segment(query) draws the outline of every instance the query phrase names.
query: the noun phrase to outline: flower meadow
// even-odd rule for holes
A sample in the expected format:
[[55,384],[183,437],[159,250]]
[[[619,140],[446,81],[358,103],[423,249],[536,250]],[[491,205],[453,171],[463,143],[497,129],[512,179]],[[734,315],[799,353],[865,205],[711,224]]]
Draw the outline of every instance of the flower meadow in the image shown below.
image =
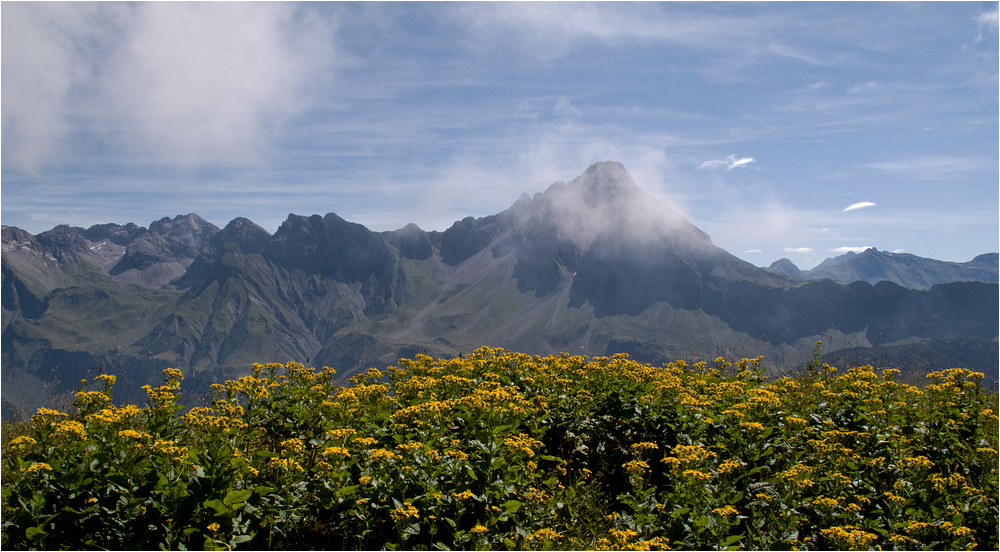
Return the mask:
[[330,369],[308,369],[297,363],[254,365],[250,375],[215,386],[210,406],[185,409],[178,405],[182,372],[166,369],[162,387],[146,387],[146,405],[112,405],[113,375],[100,375],[82,386],[69,413],[42,408],[29,422],[4,426],[2,544],[5,549],[797,549],[998,549],[998,460],[996,395],[980,387],[982,375],[958,368],[932,373],[920,387],[899,382],[899,370],[818,366],[793,377],[767,379],[758,359],[689,364],[679,361],[655,368],[625,357],[533,356],[484,347],[465,357],[444,360],[418,355],[384,371],[371,369],[341,386]]

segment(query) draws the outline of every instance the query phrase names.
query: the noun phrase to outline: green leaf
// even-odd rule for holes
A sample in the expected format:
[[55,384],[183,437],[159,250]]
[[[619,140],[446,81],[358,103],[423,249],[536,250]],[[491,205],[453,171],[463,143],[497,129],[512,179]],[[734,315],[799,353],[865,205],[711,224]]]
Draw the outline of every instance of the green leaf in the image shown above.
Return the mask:
[[348,496],[354,493],[360,486],[358,485],[353,485],[349,486],[339,487],[336,493],[336,497],[341,498]]
[[503,509],[508,513],[512,514],[517,512],[523,504],[522,502],[515,500],[508,500],[502,504]]
[[217,499],[214,499],[203,502],[204,508],[208,510],[212,510],[214,515],[223,516],[227,515],[229,512],[229,508],[222,502]]
[[30,527],[25,530],[26,537],[30,540],[40,540],[49,534],[40,527]]
[[245,503],[253,494],[251,490],[247,489],[243,489],[239,490],[233,490],[229,492],[223,500],[223,503],[228,506],[233,506],[240,503]]
[[732,535],[726,538],[722,546],[728,547],[736,543],[743,538],[744,538],[744,534],[740,533],[742,534]]

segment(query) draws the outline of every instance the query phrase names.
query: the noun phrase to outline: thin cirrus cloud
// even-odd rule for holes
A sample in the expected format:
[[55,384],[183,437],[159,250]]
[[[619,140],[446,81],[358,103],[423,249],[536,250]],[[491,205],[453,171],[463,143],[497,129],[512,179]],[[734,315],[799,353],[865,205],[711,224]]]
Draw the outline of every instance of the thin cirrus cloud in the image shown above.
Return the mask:
[[843,209],[843,212],[846,212],[866,208],[873,207],[877,204],[872,202],[866,201],[854,203],[850,205]]
[[844,254],[850,252],[856,253],[860,253],[869,249],[873,247],[869,246],[843,246],[829,250],[832,252]]
[[720,160],[709,160],[704,162],[699,165],[698,169],[707,168],[721,168],[727,172],[739,167],[744,167],[757,161],[752,157],[742,157],[738,158],[734,155],[730,155],[725,158]]
[[885,174],[902,177],[913,180],[928,181],[963,177],[976,172],[996,169],[996,161],[990,161],[984,158],[964,156],[925,156],[899,160],[866,164],[865,166]]
[[809,247],[786,247],[783,252],[790,253],[799,253],[804,254],[811,253],[815,250]]

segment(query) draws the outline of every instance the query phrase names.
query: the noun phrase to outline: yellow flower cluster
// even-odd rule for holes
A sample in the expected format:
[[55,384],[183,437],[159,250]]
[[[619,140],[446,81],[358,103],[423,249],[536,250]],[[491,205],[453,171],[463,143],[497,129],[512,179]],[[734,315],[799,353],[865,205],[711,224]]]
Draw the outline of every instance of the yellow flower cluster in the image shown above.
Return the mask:
[[718,473],[724,475],[735,471],[742,467],[743,463],[739,461],[728,459],[720,464],[717,469]]
[[637,460],[633,460],[626,463],[622,466],[630,475],[641,476],[649,466],[645,461]]
[[526,536],[525,539],[531,548],[537,548],[538,546],[546,541],[554,541],[562,537],[558,532],[549,528],[542,528]]
[[25,471],[25,473],[49,472],[53,471],[50,465],[46,463],[41,463],[33,462]]
[[639,442],[631,445],[630,447],[634,455],[640,455],[648,451],[656,450],[660,447],[655,443],[649,442]]
[[837,547],[846,550],[863,549],[867,549],[879,538],[876,534],[863,531],[854,526],[838,526],[820,530],[821,534],[835,543]]
[[389,512],[392,519],[398,522],[401,522],[411,518],[419,518],[419,510],[409,502],[404,502],[402,506]]
[[838,499],[825,497],[821,495],[812,501],[814,505],[820,508],[827,509],[833,509],[839,506],[840,502]]
[[102,405],[111,402],[109,398],[104,392],[98,391],[81,391],[76,392],[75,399],[75,403],[79,406],[85,406],[93,404],[96,405]]
[[305,445],[301,439],[293,438],[284,441],[280,443],[280,446],[283,451],[288,454],[293,455],[301,454],[305,449]]
[[405,452],[412,452],[417,451],[423,448],[423,443],[419,442],[413,442],[409,443],[398,444],[396,448]]
[[73,420],[68,420],[57,423],[53,432],[53,435],[58,435],[63,434],[75,436],[81,440],[86,441],[87,439],[87,432],[85,426],[80,422]]
[[690,469],[682,472],[683,476],[690,478],[698,482],[706,482],[711,480],[711,474],[707,473],[697,470]]
[[390,450],[384,449],[372,449],[368,451],[370,460],[379,461],[386,461],[401,460],[402,456]]
[[130,429],[126,429],[118,432],[117,435],[124,438],[137,440],[144,439],[151,439],[152,437],[150,434]]
[[543,443],[523,433],[517,435],[505,438],[504,445],[510,448],[526,455],[529,457],[534,457],[536,449],[540,448],[543,444]]
[[35,439],[28,436],[21,435],[12,439],[8,445],[18,452],[21,452],[38,443]]
[[[337,440],[345,439],[350,436],[356,434],[356,430],[352,428],[338,428],[340,429],[328,430],[326,433],[327,438]],[[370,444],[374,444],[374,440],[373,442]]]
[[728,505],[723,507],[713,509],[712,512],[721,517],[727,517],[739,515],[739,511],[735,508]]
[[328,447],[323,450],[322,455],[325,456],[338,456],[351,457],[348,449],[341,447]]
[[304,471],[304,469],[300,463],[294,459],[288,458],[273,457],[268,460],[268,467],[274,469]]

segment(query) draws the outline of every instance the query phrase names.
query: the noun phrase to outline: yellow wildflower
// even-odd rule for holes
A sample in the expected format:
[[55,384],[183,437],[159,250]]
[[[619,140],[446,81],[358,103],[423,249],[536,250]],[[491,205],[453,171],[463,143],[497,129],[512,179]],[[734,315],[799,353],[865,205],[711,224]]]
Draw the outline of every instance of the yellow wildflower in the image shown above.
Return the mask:
[[696,470],[689,469],[681,473],[686,477],[689,477],[699,482],[705,482],[711,480],[711,475],[707,473]]
[[304,443],[300,439],[296,438],[292,438],[284,441],[280,444],[282,449],[286,452],[290,454],[298,454],[304,451],[305,447]]
[[638,455],[643,453],[643,452],[655,450],[659,448],[656,443],[648,442],[639,442],[631,445],[632,453]]
[[32,465],[28,467],[25,471],[25,473],[30,473],[46,471],[51,472],[52,469],[50,465],[46,463],[32,463]]
[[398,460],[402,458],[401,456],[394,452],[386,449],[370,449],[369,452],[369,458],[372,460],[384,460],[389,461],[394,460]]
[[722,517],[726,517],[738,515],[739,511],[731,506],[728,505],[720,508],[713,509],[712,512]]
[[162,371],[162,375],[169,379],[183,380],[183,375],[181,371],[175,368],[168,368]]
[[76,435],[78,437],[82,440],[87,440],[87,436],[86,429],[82,423],[72,420],[66,420],[68,421],[59,422],[56,426],[54,432],[57,435],[63,433]]
[[633,460],[621,466],[631,475],[641,476],[645,470],[649,468],[648,464],[644,461],[638,460]]
[[400,522],[410,518],[414,518],[419,517],[419,510],[413,506],[410,502],[404,502],[403,506],[390,511],[390,515],[395,521]]
[[742,466],[741,462],[729,459],[724,462],[718,466],[717,470],[719,474],[726,474],[737,470]]
[[32,445],[38,444],[36,440],[30,437],[22,435],[14,438],[10,441],[9,445],[16,449],[24,449]]
[[323,450],[322,455],[327,456],[341,456],[350,457],[350,453],[346,448],[340,447],[328,447]]

